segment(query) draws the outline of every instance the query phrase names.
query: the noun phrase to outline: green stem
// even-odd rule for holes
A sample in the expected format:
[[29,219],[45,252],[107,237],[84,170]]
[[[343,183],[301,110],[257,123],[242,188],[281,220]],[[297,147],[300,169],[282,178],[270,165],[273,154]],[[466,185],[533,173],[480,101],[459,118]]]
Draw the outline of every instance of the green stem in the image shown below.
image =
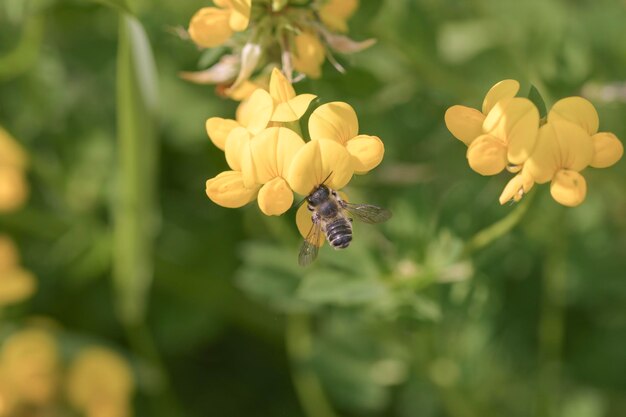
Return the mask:
[[539,382],[537,386],[537,403],[536,416],[541,417],[546,417],[558,414],[558,408],[560,384],[561,358],[564,337],[565,321],[565,310],[567,286],[566,257],[566,247],[564,239],[558,239],[549,249],[543,276],[543,294],[541,304],[541,313],[539,325]]
[[311,366],[310,362],[313,351],[313,342],[311,332],[309,315],[293,313],[287,316],[286,329],[286,349],[291,362],[292,376],[295,390],[301,404],[305,412],[308,417],[338,417],[325,393],[320,380]]
[[485,247],[506,234],[510,231],[521,221],[528,209],[536,193],[529,193],[515,209],[513,210],[503,218],[475,234],[466,244],[465,253],[469,254]]

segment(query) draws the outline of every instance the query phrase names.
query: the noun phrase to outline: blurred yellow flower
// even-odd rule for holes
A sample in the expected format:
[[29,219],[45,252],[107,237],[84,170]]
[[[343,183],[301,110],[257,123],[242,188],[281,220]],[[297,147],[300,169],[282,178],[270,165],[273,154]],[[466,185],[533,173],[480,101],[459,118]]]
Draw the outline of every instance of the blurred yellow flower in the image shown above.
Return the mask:
[[523,169],[507,183],[499,199],[501,205],[511,201],[518,202],[534,187],[535,182],[528,169]]
[[67,377],[67,393],[70,404],[85,413],[86,417],[129,417],[131,413],[131,401],[134,389],[134,381],[130,367],[126,360],[114,351],[100,347],[91,347],[81,352],[71,365]]
[[25,270],[19,266],[19,256],[16,248],[11,239],[6,236],[0,235],[0,307],[22,301],[32,295],[36,288],[36,281],[32,273]]
[[519,89],[519,83],[514,80],[505,80],[498,83],[491,88],[483,101],[482,112],[468,107],[456,105],[447,110],[445,116],[445,123],[452,134],[468,146],[467,156],[470,167],[481,175],[494,175],[502,171],[509,165],[521,165],[530,157],[535,145],[539,123],[539,112],[533,103],[528,99],[515,97]]
[[25,177],[24,171],[28,162],[26,153],[14,138],[6,131],[0,127],[0,212],[6,212],[13,211],[20,208],[25,202],[29,194],[29,187]]
[[312,140],[328,139],[339,143],[344,146],[352,157],[354,173],[359,174],[366,173],[380,164],[384,155],[384,144],[378,137],[358,134],[359,127],[357,115],[353,108],[349,104],[342,102],[331,102],[318,107],[310,116],[308,125],[310,135]]
[[0,383],[4,403],[13,405],[20,404],[43,405],[50,403],[56,395],[60,375],[57,345],[55,339],[49,332],[42,329],[27,329],[16,332],[6,339],[0,353]]
[[292,59],[294,69],[314,79],[320,78],[322,66],[325,60],[326,55],[324,46],[321,42],[317,34],[311,31],[307,30],[296,35],[294,40],[295,46],[295,50]]
[[570,97],[561,100],[554,105],[547,117],[548,123],[540,128],[537,144],[532,156],[525,165],[535,182],[542,183],[551,182],[551,194],[556,201],[566,206],[574,207],[582,203],[586,196],[587,186],[585,178],[579,173],[589,166],[600,168],[611,166],[623,156],[623,146],[616,136],[608,132],[597,133],[599,122],[597,112],[591,103],[580,97]]
[[192,18],[189,25],[188,32],[191,38],[197,45],[207,48],[218,46],[224,43],[232,36],[233,32],[240,32],[245,30],[248,26],[251,8],[251,0],[214,0],[216,7],[206,7],[199,10]]
[[344,33],[348,31],[347,21],[355,12],[359,6],[359,0],[327,0],[322,6],[319,11],[320,18],[325,25],[332,30]]

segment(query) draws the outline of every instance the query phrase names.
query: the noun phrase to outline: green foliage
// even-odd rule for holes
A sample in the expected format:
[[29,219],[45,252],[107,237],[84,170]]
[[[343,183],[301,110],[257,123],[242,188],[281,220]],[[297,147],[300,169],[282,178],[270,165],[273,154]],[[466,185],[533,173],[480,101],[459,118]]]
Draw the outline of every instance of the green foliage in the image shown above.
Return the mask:
[[[354,39],[378,38],[377,45],[342,62],[349,72],[342,76],[326,63],[322,79],[299,82],[295,89],[319,95],[319,102],[348,101],[359,113],[360,130],[382,137],[386,149],[385,162],[368,176],[355,176],[348,191],[351,199],[389,207],[395,216],[380,227],[356,224],[354,243],[345,252],[322,247],[318,261],[307,270],[296,265],[300,240],[292,216],[264,218],[253,205],[235,210],[215,206],[204,195],[204,181],[227,168],[223,156],[206,137],[204,122],[210,116],[232,118],[237,105],[217,96],[212,87],[191,85],[177,78],[178,71],[195,71],[200,51],[172,33],[172,28],[186,25],[190,16],[207,2],[41,1],[8,0],[0,3],[0,122],[30,153],[30,201],[21,211],[0,215],[0,233],[12,236],[19,248],[23,265],[36,274],[39,288],[31,300],[2,309],[1,338],[35,317],[45,317],[59,324],[58,336],[67,352],[91,340],[110,345],[131,359],[139,387],[134,406],[136,416],[414,416],[554,416],[617,417],[625,414],[626,268],[624,162],[606,170],[587,169],[588,200],[575,210],[557,206],[546,189],[535,190],[517,206],[500,206],[497,201],[506,179],[476,176],[467,166],[464,146],[448,134],[442,121],[445,110],[454,103],[477,107],[489,86],[511,77],[532,86],[528,96],[546,115],[546,107],[562,96],[585,95],[599,111],[601,128],[625,139],[623,80],[626,7],[623,2],[534,0],[526,2],[487,0],[464,2],[413,0],[363,1],[349,32]],[[202,53],[202,69],[218,59],[219,53]]]

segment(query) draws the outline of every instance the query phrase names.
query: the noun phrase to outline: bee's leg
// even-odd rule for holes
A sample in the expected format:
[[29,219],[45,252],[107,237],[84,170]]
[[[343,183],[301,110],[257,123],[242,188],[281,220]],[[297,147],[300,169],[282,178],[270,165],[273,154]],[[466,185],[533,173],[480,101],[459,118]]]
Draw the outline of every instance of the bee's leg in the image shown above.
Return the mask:
[[351,222],[349,223],[353,223],[353,218],[348,218],[348,220]]
[[311,217],[313,224],[318,224],[321,220],[321,218],[318,212],[314,212]]

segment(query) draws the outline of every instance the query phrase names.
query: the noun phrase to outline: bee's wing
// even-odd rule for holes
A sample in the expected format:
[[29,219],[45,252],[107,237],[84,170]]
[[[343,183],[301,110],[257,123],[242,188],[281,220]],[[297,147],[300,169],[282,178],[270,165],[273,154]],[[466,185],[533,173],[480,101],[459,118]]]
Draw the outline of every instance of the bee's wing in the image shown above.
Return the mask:
[[300,266],[307,266],[313,262],[317,257],[319,250],[319,242],[321,230],[321,224],[318,220],[318,222],[312,224],[311,228],[309,232],[303,242],[299,253],[298,262]]
[[388,220],[392,215],[391,211],[377,206],[366,204],[352,204],[342,200],[340,204],[344,210],[345,210],[354,218],[362,222],[370,224],[380,223]]

